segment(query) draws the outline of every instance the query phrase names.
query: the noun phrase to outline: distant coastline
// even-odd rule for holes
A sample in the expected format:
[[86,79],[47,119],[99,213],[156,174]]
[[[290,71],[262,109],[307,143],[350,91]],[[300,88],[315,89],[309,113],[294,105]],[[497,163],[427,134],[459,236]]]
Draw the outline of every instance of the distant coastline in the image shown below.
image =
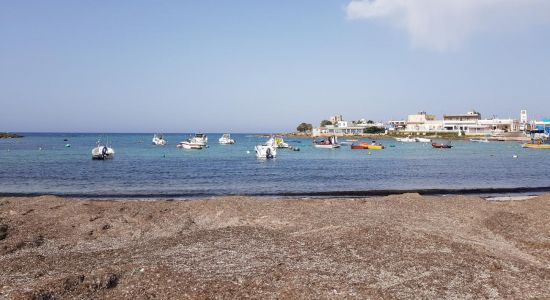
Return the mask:
[[4,132],[0,132],[0,139],[5,138],[22,138],[23,136],[13,133]]

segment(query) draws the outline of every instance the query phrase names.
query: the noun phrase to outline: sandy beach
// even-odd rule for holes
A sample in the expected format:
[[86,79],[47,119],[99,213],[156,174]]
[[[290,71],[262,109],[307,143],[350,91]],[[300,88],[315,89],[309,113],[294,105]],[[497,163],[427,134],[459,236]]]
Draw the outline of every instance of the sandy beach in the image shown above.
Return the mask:
[[416,193],[383,197],[358,199],[288,199],[225,197],[184,201],[150,200],[89,200],[60,198],[49,196],[26,198],[0,198],[0,299],[74,299],[263,298],[511,298],[550,298],[550,194],[526,200],[490,201],[475,196],[423,197]]

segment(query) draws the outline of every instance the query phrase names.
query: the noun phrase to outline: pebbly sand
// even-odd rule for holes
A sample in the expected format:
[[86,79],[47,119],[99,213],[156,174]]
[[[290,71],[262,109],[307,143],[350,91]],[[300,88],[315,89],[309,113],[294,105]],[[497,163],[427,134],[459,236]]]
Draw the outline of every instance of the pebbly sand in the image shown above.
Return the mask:
[[550,194],[522,201],[488,201],[475,196],[423,197],[413,193],[385,197],[358,199],[323,199],[311,200],[230,197],[185,201],[147,201],[125,200],[108,201],[69,199],[46,196],[30,198],[0,198],[0,299],[74,299],[273,298],[508,298],[550,298]]

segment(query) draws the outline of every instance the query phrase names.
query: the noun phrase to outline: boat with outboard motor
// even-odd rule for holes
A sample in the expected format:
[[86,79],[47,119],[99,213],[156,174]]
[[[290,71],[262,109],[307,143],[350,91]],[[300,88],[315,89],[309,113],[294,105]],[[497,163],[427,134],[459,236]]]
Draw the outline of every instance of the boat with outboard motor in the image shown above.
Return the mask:
[[313,142],[314,147],[319,148],[330,149],[339,148],[340,146],[340,144],[339,144],[336,136],[332,136],[325,139],[323,139],[319,141],[315,140]]
[[452,145],[443,143],[432,143],[432,147],[435,148],[444,149],[448,149],[452,148]]
[[162,134],[154,134],[152,141],[152,144],[155,145],[159,145],[163,146],[166,145],[167,141],[164,138]]
[[189,141],[190,143],[200,145],[204,147],[207,146],[208,140],[208,138],[206,134],[200,133],[196,133]]
[[224,133],[219,139],[219,144],[225,145],[234,144],[235,144],[235,140],[230,137],[232,136],[228,133]]
[[279,148],[288,148],[291,146],[288,143],[284,142],[283,138],[279,136],[274,138],[274,141],[278,149]]
[[355,143],[351,145],[351,149],[360,149],[377,150],[381,150],[385,148],[381,143],[377,143],[376,141],[372,141],[372,143],[364,142],[359,143]]
[[272,159],[276,157],[277,153],[277,146],[274,138],[272,136],[267,142],[263,144],[259,144],[255,146],[255,150],[256,156],[257,158],[266,159]]
[[409,143],[413,142],[417,142],[418,141],[414,138],[412,138],[409,136],[405,138],[395,138],[397,141],[402,142],[409,142]]
[[91,154],[92,152],[92,159],[95,160],[101,160],[110,159],[114,158],[115,153],[114,149],[110,147],[106,144],[102,144],[98,139],[97,145],[96,147],[92,149]]
[[176,146],[178,148],[189,150],[200,150],[204,148],[206,146],[192,142],[192,139],[186,139],[188,140],[184,140],[178,143]]

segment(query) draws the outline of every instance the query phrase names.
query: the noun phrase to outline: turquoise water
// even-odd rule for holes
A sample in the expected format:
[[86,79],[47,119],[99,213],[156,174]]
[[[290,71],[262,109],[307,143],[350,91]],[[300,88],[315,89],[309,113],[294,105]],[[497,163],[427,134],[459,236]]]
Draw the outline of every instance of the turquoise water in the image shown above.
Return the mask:
[[[236,145],[218,145],[217,140],[222,134],[208,134],[210,148],[202,150],[180,150],[174,146],[189,134],[166,134],[167,146],[153,146],[151,142],[152,134],[39,134],[27,133],[23,139],[0,139],[0,193],[43,193],[92,196],[96,195],[127,196],[183,196],[237,194],[273,194],[406,189],[443,189],[529,187],[550,187],[550,150],[522,149],[520,144],[513,142],[472,143],[467,141],[455,141],[453,149],[432,149],[429,144],[417,143],[400,143],[390,139],[379,140],[387,146],[396,145],[380,151],[352,150],[347,146],[333,150],[312,148],[310,139],[288,138],[287,142],[300,148],[299,152],[279,149],[277,158],[273,160],[260,160],[255,157],[253,149],[255,144],[265,142],[266,138],[259,138],[252,134],[233,134]],[[99,136],[109,140],[116,152],[115,159],[106,161],[91,161],[91,151]],[[70,142],[70,149],[64,146]]]

